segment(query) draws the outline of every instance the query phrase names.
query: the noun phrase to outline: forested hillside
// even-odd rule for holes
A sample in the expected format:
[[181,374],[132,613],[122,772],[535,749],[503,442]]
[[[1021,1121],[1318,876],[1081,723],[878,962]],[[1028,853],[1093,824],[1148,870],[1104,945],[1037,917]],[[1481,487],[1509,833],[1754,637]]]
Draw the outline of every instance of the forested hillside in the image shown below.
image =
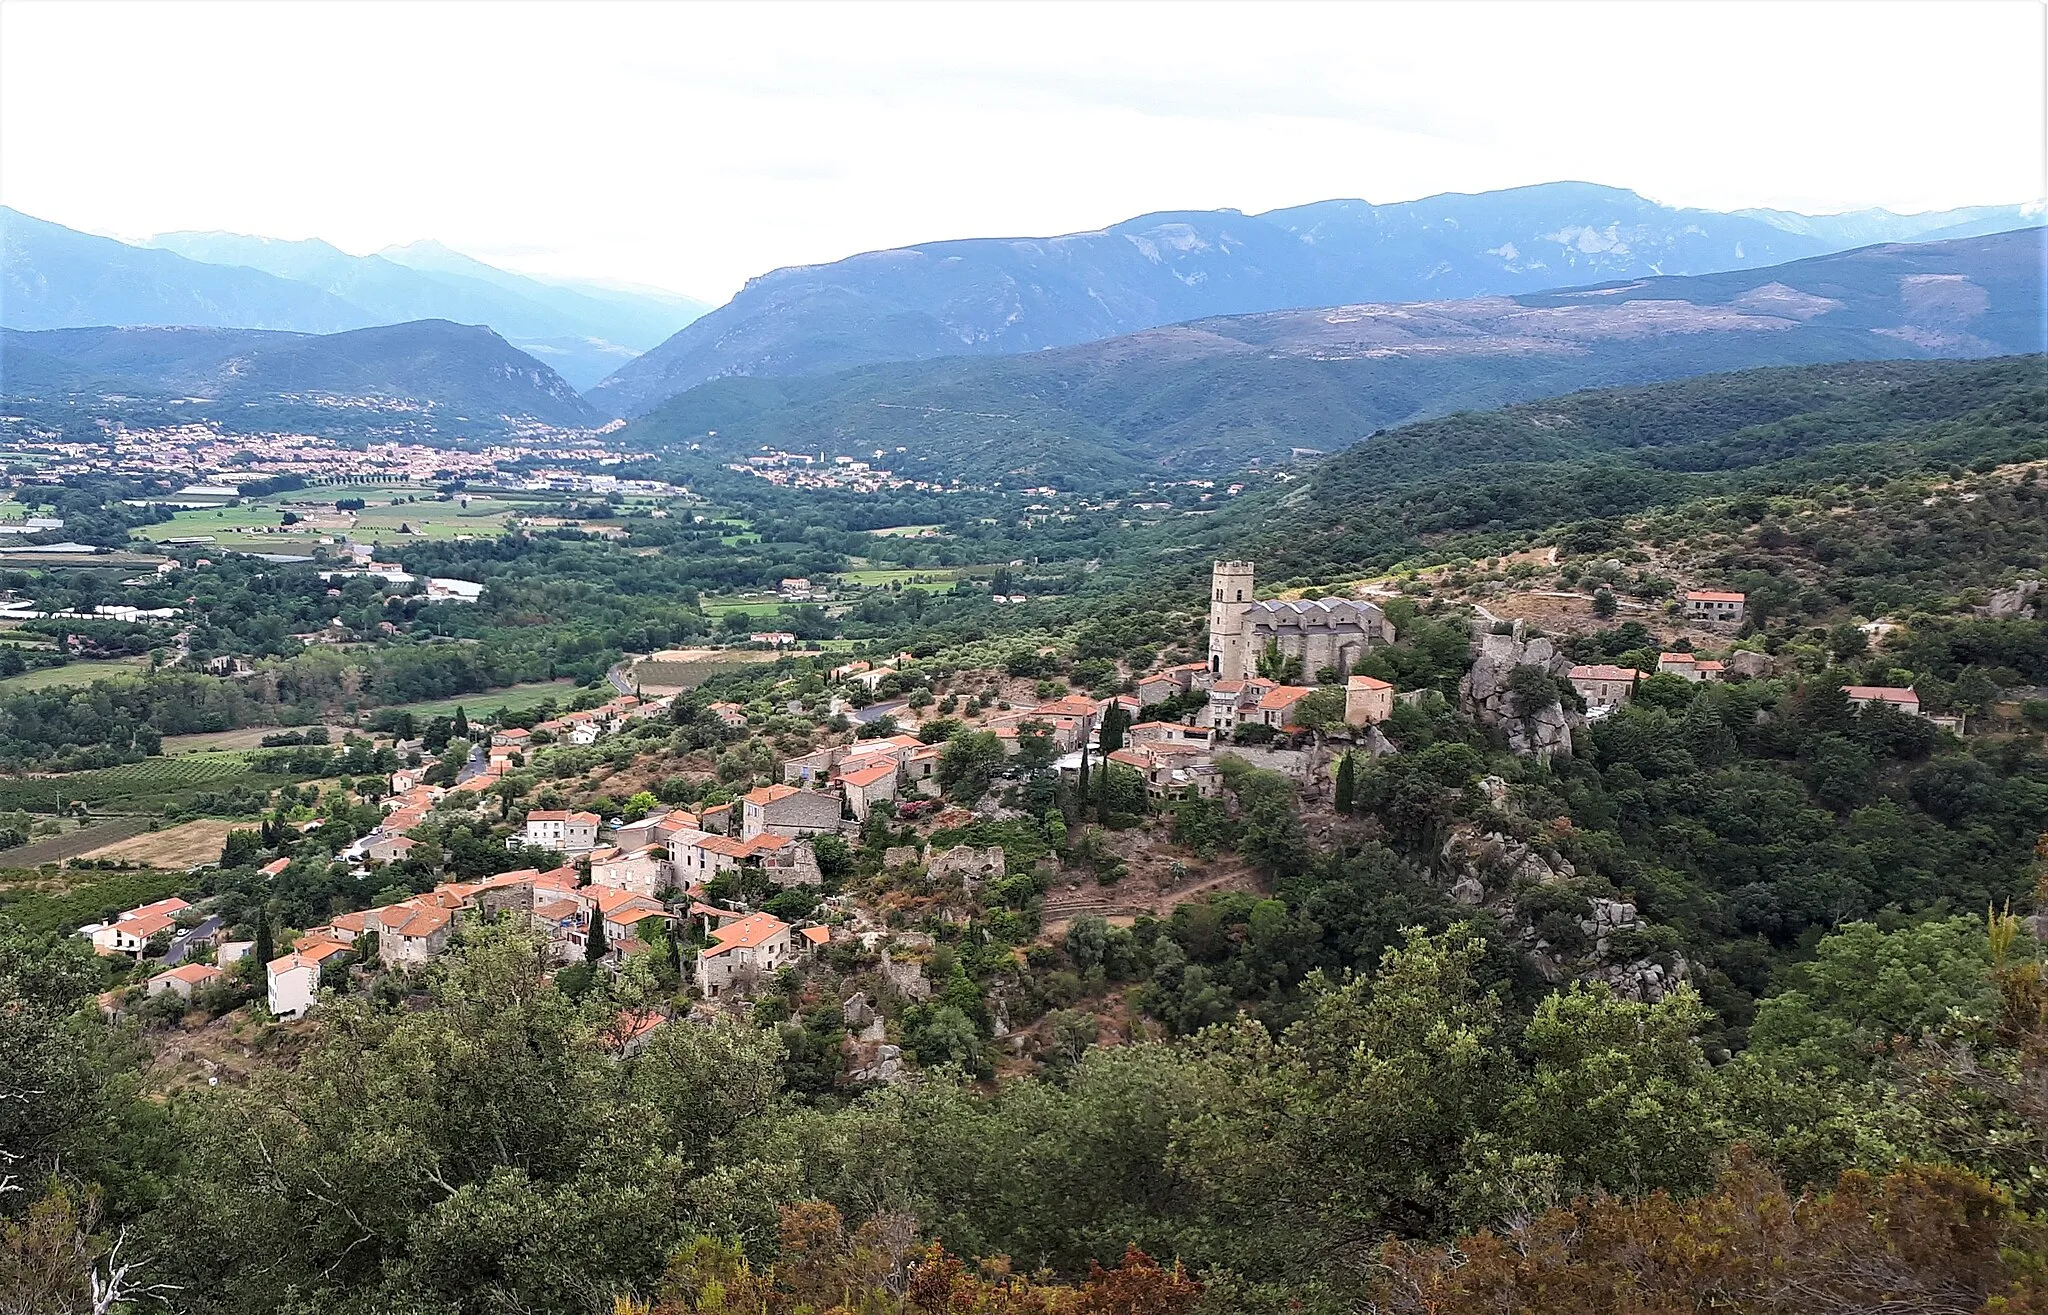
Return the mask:
[[887,365],[803,378],[715,380],[677,397],[628,428],[626,440],[654,451],[700,444],[706,451],[743,456],[765,445],[797,450],[886,451],[891,468],[926,479],[1097,489],[1149,473],[1168,478],[1229,475],[1248,466],[1286,468],[1300,453],[1340,451],[1386,427],[1462,409],[1489,407],[1596,386],[1642,383],[1762,366],[1878,359],[1981,356],[2041,350],[2041,233],[2033,229],[1959,241],[1873,248],[1733,274],[1642,279],[1628,285],[1506,298],[1290,311],[1197,321],[1085,345],[1014,356]]

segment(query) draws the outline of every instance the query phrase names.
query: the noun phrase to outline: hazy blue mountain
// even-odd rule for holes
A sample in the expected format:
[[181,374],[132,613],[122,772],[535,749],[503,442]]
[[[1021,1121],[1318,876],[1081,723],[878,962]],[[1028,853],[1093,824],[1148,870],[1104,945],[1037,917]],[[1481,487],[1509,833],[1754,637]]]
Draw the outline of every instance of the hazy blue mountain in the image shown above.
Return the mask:
[[[1798,229],[1803,216],[1731,214],[1660,206],[1626,190],[1581,183],[1558,183],[1477,194],[1449,194],[1389,206],[1339,199],[1252,215],[1227,210],[1146,215],[1102,230],[1056,237],[946,241],[867,253],[829,264],[780,269],[750,281],[734,299],[629,363],[587,394],[613,414],[638,414],[698,383],[733,376],[790,376],[895,360],[1020,353],[1078,344],[1190,319],[1356,301],[1432,301],[1520,293],[1603,280],[1760,267],[1870,241],[1855,234],[1875,219]],[[1956,212],[1955,222],[1983,220],[1979,212]],[[1939,216],[1914,216],[1912,223],[1938,223]]]
[[0,323],[17,328],[85,327],[96,325],[215,325],[319,332],[432,318],[486,325],[582,386],[593,384],[640,351],[663,340],[703,311],[703,306],[684,298],[590,285],[563,285],[499,270],[433,243],[420,243],[362,258],[320,240],[286,241],[219,232],[161,233],[144,248],[92,236],[10,211],[4,214],[6,300],[0,303]]
[[362,308],[378,323],[437,318],[488,325],[515,345],[545,361],[581,387],[591,385],[640,352],[666,338],[706,309],[687,299],[563,287],[493,267],[433,242],[421,242],[363,257],[353,256],[320,240],[286,241],[219,232],[183,232],[156,235],[149,244],[214,264],[247,266],[316,286]]
[[1813,237],[1843,248],[1881,243],[1934,240],[1991,234],[2039,224],[2043,218],[2043,207],[2039,204],[1971,207],[1955,210],[1902,215],[1876,208],[1823,216],[1809,216],[1787,211],[1752,209],[1734,213],[1759,219],[1792,233]]
[[891,468],[922,477],[1090,487],[1149,472],[1218,475],[1256,463],[1285,463],[1296,448],[1335,452],[1385,427],[1475,407],[1490,407],[1587,388],[1638,384],[1731,370],[1834,361],[1988,356],[2048,351],[2043,339],[2043,228],[1935,243],[1883,245],[1752,270],[1636,279],[1584,288],[1415,303],[1372,303],[1202,319],[1095,342],[1020,355],[899,362],[805,377],[723,379],[699,385],[626,427],[623,442],[652,449],[697,443],[714,455],[742,455],[767,444],[798,450],[888,451]]
[[36,331],[0,330],[0,390],[10,401],[91,407],[112,394],[136,403],[174,403],[184,416],[260,424],[281,408],[312,408],[356,426],[387,422],[393,416],[437,432],[466,428],[500,429],[530,425],[582,426],[598,418],[567,381],[487,328],[424,320],[321,335],[259,330],[194,327],[94,327]]
[[375,323],[368,313],[327,291],[254,269],[213,265],[80,232],[0,206],[0,324],[23,330],[102,324],[170,324],[266,328],[329,332]]

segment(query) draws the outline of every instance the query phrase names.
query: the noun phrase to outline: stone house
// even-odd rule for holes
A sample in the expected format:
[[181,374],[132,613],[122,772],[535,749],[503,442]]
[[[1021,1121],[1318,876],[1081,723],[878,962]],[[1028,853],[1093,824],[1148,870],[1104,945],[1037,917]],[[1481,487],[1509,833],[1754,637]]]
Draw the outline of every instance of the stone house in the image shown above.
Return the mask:
[[790,925],[765,913],[756,913],[723,924],[710,932],[714,942],[700,952],[695,965],[696,984],[706,999],[716,999],[724,995],[745,995],[794,957]]
[[837,831],[843,811],[842,795],[836,790],[803,790],[784,783],[756,788],[742,797],[741,838],[751,839],[765,832],[793,838]]
[[848,806],[856,820],[864,822],[871,808],[880,802],[896,800],[897,795],[898,765],[893,761],[884,761],[843,775],[838,779]]
[[1718,681],[1723,674],[1724,664],[1719,661],[1703,659],[1690,652],[1666,652],[1658,654],[1658,674],[1672,674],[1693,683]]
[[1712,590],[1688,590],[1683,597],[1683,613],[1687,620],[1712,624],[1739,624],[1743,619],[1746,608],[1746,595],[1740,592]]
[[1345,690],[1345,724],[1356,727],[1378,724],[1391,718],[1395,691],[1393,685],[1368,675],[1352,675],[1347,678]]
[[1572,667],[1568,674],[1569,681],[1584,702],[1589,712],[1599,712],[1623,705],[1629,699],[1641,674],[1633,669],[1609,664],[1582,664]]

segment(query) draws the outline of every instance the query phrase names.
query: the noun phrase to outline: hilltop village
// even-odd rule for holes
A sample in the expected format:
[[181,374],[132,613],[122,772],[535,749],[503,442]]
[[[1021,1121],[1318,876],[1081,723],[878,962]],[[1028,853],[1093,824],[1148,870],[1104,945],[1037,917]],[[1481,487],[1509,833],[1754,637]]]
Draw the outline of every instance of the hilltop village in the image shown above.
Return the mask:
[[[834,1011],[839,1081],[894,1082],[944,1051],[927,1035],[949,928],[1021,907],[1018,940],[1064,944],[1079,926],[1148,923],[1264,882],[1202,836],[1240,831],[1274,790],[1316,830],[1342,829],[1362,802],[1368,768],[1398,758],[1415,722],[1452,711],[1492,730],[1512,752],[1543,764],[1585,751],[1592,728],[1652,690],[1667,704],[1685,686],[1768,679],[1777,659],[1742,641],[1746,596],[1726,589],[1679,589],[1665,611],[1678,648],[1660,648],[1641,621],[1603,635],[1616,660],[1594,660],[1591,635],[1547,635],[1474,604],[1459,621],[1465,655],[1454,681],[1401,685],[1414,656],[1391,612],[1443,653],[1445,613],[1421,617],[1394,591],[1260,598],[1252,562],[1216,562],[1197,656],[1095,674],[1095,690],[1077,688],[1054,651],[1013,653],[995,669],[936,661],[905,651],[861,657],[808,656],[790,632],[749,632],[743,645],[795,652],[745,678],[747,697],[612,692],[486,721],[402,719],[348,740],[350,758],[386,767],[334,792],[310,791],[256,831],[233,833],[220,862],[294,894],[308,925],[273,926],[245,883],[216,896],[151,900],[77,929],[99,953],[137,964],[100,1002],[109,1018],[244,1011],[288,1025],[369,989],[400,989],[482,928],[518,928],[577,990],[632,978],[618,1027],[632,1045],[666,1022],[748,1016],[795,999]],[[1658,1000],[1691,971],[1681,954],[1609,952],[1643,923],[1632,904],[1610,898],[1589,903],[1594,953],[1560,954],[1525,924],[1533,949],[1555,975],[1593,974],[1634,998]],[[1498,904],[1497,875],[1465,854],[1507,844],[1523,869],[1563,881],[1572,868],[1556,846],[1464,825],[1446,841],[1466,870],[1452,882],[1454,901]],[[1020,1060],[1049,1054],[1048,1023],[1027,1027],[1031,989],[997,985],[985,1008],[991,1038]],[[1924,711],[1913,688],[1848,684],[1850,708],[1880,707],[1954,736],[1967,731],[1964,713]],[[804,603],[811,581],[783,579],[784,605]]]

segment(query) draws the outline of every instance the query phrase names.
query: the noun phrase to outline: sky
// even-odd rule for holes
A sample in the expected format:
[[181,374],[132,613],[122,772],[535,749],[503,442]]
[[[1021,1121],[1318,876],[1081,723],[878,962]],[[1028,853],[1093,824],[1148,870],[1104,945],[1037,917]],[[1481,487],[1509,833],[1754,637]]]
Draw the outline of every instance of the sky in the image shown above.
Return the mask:
[[916,241],[1087,230],[1150,211],[1228,207],[1254,212],[1336,196],[1391,201],[1570,178],[1624,186],[1667,204],[1828,212],[1874,206],[1906,211],[2034,200],[2044,195],[2044,7],[2033,0],[1555,3],[933,3],[897,4],[213,3],[0,0],[0,203],[76,228],[131,239],[186,228],[325,239],[357,254],[428,237],[509,269],[650,285],[721,302],[755,273]]

